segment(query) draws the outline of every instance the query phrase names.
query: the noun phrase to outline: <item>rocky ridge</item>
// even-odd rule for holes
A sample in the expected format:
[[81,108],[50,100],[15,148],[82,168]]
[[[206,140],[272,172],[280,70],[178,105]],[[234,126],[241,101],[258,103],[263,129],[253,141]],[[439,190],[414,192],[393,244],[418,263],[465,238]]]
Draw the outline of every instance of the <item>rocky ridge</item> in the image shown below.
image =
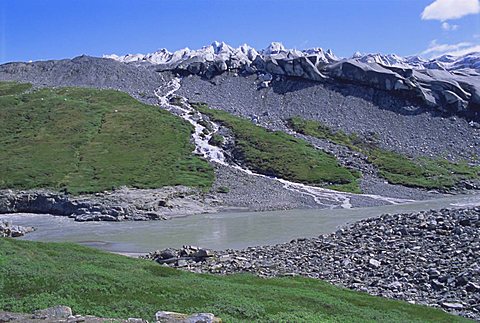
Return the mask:
[[170,249],[151,253],[147,257],[162,264],[196,272],[223,274],[250,272],[264,277],[281,276],[303,276],[323,279],[336,284],[375,295],[404,300],[414,303],[425,304],[441,308],[480,321],[480,264],[477,259],[480,248],[480,207],[473,208],[432,210],[405,214],[386,214],[380,217],[363,220],[343,228],[332,234],[310,239],[297,239],[288,243],[271,246],[251,247],[241,250],[212,251],[189,246],[179,250]]
[[460,57],[444,56],[431,60],[424,60],[418,57],[403,58],[395,55],[370,54],[366,55],[357,54],[347,59],[339,59],[330,50],[326,51],[320,48],[314,48],[301,51],[294,49],[286,49],[281,43],[273,43],[266,49],[258,51],[247,45],[234,48],[222,42],[215,42],[198,50],[184,49],[171,53],[164,48],[152,54],[119,56],[115,55],[105,55],[104,57],[131,64],[154,64],[157,71],[172,71],[184,74],[194,74],[210,78],[228,71],[235,71],[248,74],[259,73],[262,79],[261,86],[266,88],[275,77],[295,77],[318,82],[331,83],[343,82],[368,86],[377,89],[387,91],[395,95],[416,100],[441,111],[464,116],[478,120],[480,116],[480,54],[473,53]]
[[166,187],[158,189],[132,189],[124,188],[110,192],[98,193],[93,195],[71,196],[56,192],[44,190],[20,191],[6,190],[0,191],[0,213],[40,213],[71,217],[77,221],[85,221],[158,220],[163,220],[173,217],[204,213],[217,212],[220,207],[216,198],[212,195],[201,194],[197,189],[178,186],[179,187]]

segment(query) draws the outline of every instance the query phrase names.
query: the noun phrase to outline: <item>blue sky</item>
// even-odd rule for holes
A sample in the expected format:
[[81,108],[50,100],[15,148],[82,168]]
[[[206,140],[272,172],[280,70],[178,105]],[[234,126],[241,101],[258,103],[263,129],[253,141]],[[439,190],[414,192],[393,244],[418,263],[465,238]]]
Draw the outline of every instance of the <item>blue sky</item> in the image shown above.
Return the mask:
[[480,50],[480,10],[479,0],[306,0],[172,0],[0,0],[0,62],[67,58],[85,54],[97,56],[107,54],[148,53],[164,47],[172,51],[185,47],[196,48],[209,44],[215,40],[224,41],[235,47],[245,43],[257,48],[265,48],[272,41],[282,41],[286,47],[302,49],[312,47],[330,48],[339,56],[351,56],[355,51],[389,53],[404,55],[420,54],[429,57],[448,52]]

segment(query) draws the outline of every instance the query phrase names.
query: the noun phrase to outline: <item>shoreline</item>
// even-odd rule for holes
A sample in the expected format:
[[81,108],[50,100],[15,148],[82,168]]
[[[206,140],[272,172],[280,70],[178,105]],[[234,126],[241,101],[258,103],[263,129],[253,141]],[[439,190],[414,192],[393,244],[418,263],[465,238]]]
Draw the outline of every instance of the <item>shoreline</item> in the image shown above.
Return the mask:
[[389,214],[357,221],[344,226],[333,233],[321,235],[315,238],[298,238],[286,243],[217,251],[188,246],[178,249],[169,248],[152,252],[145,258],[153,260],[163,265],[193,272],[225,275],[245,272],[264,277],[293,276],[301,276],[325,280],[333,284],[379,296],[442,308],[447,311],[476,320],[480,320],[480,266],[477,262],[477,256],[480,249],[480,206],[465,208],[454,208],[405,213]]
[[[465,207],[461,201],[448,208],[434,209],[380,215],[345,223],[332,232],[309,238],[296,237],[289,242],[215,251],[189,246],[179,249],[167,248],[168,254],[178,259],[165,259],[165,249],[150,253],[147,257],[157,260],[167,260],[164,265],[199,273],[228,274],[246,272],[265,277],[290,276],[302,276],[321,279],[334,284],[375,295],[443,308],[447,311],[477,320],[480,319],[480,308],[474,304],[480,304],[480,279],[475,256],[480,249],[480,203],[476,201],[476,206]],[[142,252],[110,251],[105,251],[129,257],[142,257]],[[199,258],[198,253],[202,250],[206,250],[203,256]],[[192,250],[198,255],[193,257]]]
[[460,196],[452,196],[431,200],[386,206],[348,209],[302,209],[256,212],[229,209],[222,212],[202,214],[175,218],[170,221],[97,221],[79,222],[69,217],[44,214],[13,214],[0,215],[0,218],[22,226],[35,226],[38,230],[27,236],[25,240],[50,241],[71,241],[109,251],[121,253],[146,253],[159,248],[180,247],[186,244],[197,245],[218,250],[230,248],[239,249],[251,246],[263,246],[287,242],[293,239],[314,237],[320,234],[329,234],[366,218],[376,218],[384,214],[407,213],[429,210],[438,210],[444,208],[455,209],[480,205],[480,194],[468,194]]
[[[166,187],[158,189],[143,189],[121,188],[115,191],[75,196],[45,189],[23,190],[4,189],[0,190],[0,214],[20,213],[45,214],[68,217],[80,222],[91,221],[136,221],[165,220],[198,214],[226,212],[261,212],[303,209],[324,209],[343,208],[340,204],[329,208],[313,203],[312,204],[303,202],[286,205],[280,195],[269,200],[267,196],[259,194],[256,199],[248,202],[242,201],[250,197],[241,195],[233,199],[225,193],[204,193],[192,188],[180,186],[176,187]],[[355,201],[353,208],[364,208],[395,204],[384,201],[365,202],[369,200],[375,201],[375,197],[370,194],[351,194],[351,199]],[[402,204],[433,200],[451,196],[464,196],[478,194],[477,189],[465,192],[451,193],[430,193],[415,200],[407,200],[397,203]],[[290,196],[287,201],[299,193],[289,190]],[[304,196],[304,201],[309,196]]]

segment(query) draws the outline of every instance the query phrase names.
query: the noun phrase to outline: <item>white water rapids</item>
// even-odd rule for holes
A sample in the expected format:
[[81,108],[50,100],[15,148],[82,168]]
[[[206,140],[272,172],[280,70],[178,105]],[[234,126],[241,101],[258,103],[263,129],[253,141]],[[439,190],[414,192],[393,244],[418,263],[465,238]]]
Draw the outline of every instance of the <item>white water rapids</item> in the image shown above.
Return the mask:
[[[209,161],[237,169],[249,175],[272,179],[281,183],[285,189],[299,193],[313,198],[317,204],[333,209],[339,205],[343,208],[352,208],[351,197],[358,196],[379,200],[392,204],[411,202],[411,200],[387,197],[379,195],[361,194],[346,193],[307,185],[293,182],[280,178],[270,177],[260,174],[255,173],[250,170],[235,164],[227,162],[223,149],[210,144],[209,141],[214,134],[218,131],[219,125],[213,122],[207,121],[211,126],[211,130],[206,129],[204,125],[206,121],[201,113],[194,109],[185,98],[174,95],[181,86],[181,78],[173,78],[172,80],[156,89],[155,94],[159,101],[160,106],[164,109],[178,115],[193,125],[195,130],[192,136],[195,147],[194,153],[203,157]],[[180,104],[171,104],[170,101],[174,96],[180,99]]]

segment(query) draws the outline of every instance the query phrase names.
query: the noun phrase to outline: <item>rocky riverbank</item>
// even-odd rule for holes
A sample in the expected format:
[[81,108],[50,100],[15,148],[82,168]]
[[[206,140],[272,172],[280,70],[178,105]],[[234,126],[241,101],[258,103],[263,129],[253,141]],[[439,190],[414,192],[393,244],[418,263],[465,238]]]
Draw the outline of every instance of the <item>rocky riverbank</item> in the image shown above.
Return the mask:
[[193,188],[178,186],[176,187],[166,187],[159,189],[134,189],[124,188],[113,191],[87,195],[73,196],[51,191],[43,190],[18,191],[6,190],[0,190],[0,213],[35,213],[48,214],[71,217],[78,221],[95,221],[150,220],[161,220],[179,216],[184,216],[202,213],[216,213],[220,208],[219,202],[215,196],[203,193]]
[[[86,323],[104,323],[108,322],[123,323],[147,323],[150,321],[144,319],[136,318],[121,319],[105,318],[96,317],[91,315],[73,315],[71,307],[58,306],[35,311],[31,314],[7,312],[0,312],[0,322],[27,322],[31,323],[38,322],[51,323],[56,322],[75,323],[79,322]],[[153,322],[160,323],[222,323],[221,319],[216,317],[210,313],[197,313],[190,315],[181,313],[164,311],[158,311],[155,315]]]
[[297,239],[288,243],[271,246],[253,247],[242,250],[211,251],[193,247],[186,247],[180,250],[169,249],[152,253],[147,257],[165,265],[176,267],[195,272],[205,272],[219,274],[228,274],[242,272],[250,272],[264,277],[297,275],[323,279],[336,284],[375,295],[443,308],[447,311],[480,321],[480,264],[478,256],[480,252],[480,207],[475,208],[434,210],[404,214],[384,215],[380,217],[363,220],[341,229],[332,234],[312,239]]
[[36,230],[32,227],[26,227],[12,224],[12,223],[4,221],[0,221],[0,237],[20,237],[25,235]]

